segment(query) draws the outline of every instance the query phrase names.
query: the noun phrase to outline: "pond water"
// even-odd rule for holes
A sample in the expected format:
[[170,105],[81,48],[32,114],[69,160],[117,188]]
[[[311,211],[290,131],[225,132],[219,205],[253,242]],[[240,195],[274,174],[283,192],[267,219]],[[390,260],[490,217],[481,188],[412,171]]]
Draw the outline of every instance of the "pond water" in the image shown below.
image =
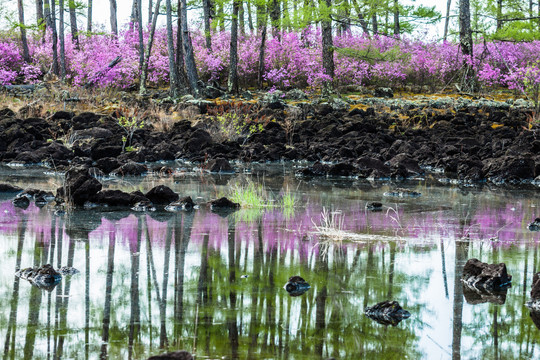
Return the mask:
[[[187,171],[168,177],[149,176],[137,179],[104,179],[104,187],[144,191],[164,183],[182,196],[190,195],[198,203],[228,194],[233,184],[261,183],[276,205],[288,188],[295,199],[295,207],[275,206],[257,210],[246,208],[224,218],[203,208],[191,213],[112,211],[106,209],[76,210],[59,217],[51,204],[40,209],[32,203],[26,210],[14,207],[8,197],[0,201],[0,333],[3,359],[145,359],[151,355],[181,349],[192,351],[200,359],[417,359],[540,358],[540,332],[524,304],[528,301],[533,273],[538,269],[539,233],[527,231],[527,224],[540,214],[537,191],[439,186],[434,181],[422,180],[397,185],[386,182],[373,183],[343,179],[306,181],[294,177],[292,170],[278,169],[218,177]],[[466,260],[474,257],[489,263],[505,262],[514,281],[505,296],[481,296],[465,292],[459,279]],[[15,276],[15,270],[50,263],[56,268],[73,265],[81,273],[63,279],[52,291],[42,290]],[[0,181],[53,191],[62,180],[37,169],[1,170]],[[384,326],[363,315],[366,307],[388,299],[397,301],[412,315],[395,326]],[[312,286],[304,295],[291,297],[283,287],[290,276],[300,275]],[[388,198],[382,194],[398,186],[423,193],[419,198]],[[367,202],[380,201],[385,207],[379,212],[366,211]]]

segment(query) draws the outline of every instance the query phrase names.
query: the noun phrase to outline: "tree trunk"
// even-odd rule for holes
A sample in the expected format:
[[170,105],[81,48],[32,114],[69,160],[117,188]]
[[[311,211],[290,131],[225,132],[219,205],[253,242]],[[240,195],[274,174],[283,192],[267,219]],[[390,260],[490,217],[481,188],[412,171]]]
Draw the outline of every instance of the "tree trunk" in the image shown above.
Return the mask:
[[198,97],[199,95],[198,76],[195,61],[193,50],[192,43],[188,29],[187,14],[187,4],[186,0],[181,0],[181,6],[182,38],[184,50],[185,60],[185,66],[188,80],[191,92],[193,96]]
[[135,23],[137,22],[137,5],[138,1],[137,0],[133,0],[132,5],[131,13],[129,23],[129,27],[130,31],[133,31]]
[[[322,56],[324,73],[332,79],[333,79],[334,75],[333,45],[332,28],[330,14],[323,17],[322,24]],[[325,5],[327,9],[331,9],[331,0],[325,0],[325,2],[320,4],[324,7]]]
[[501,0],[497,0],[497,14],[496,29],[497,31],[501,29],[502,27],[502,22],[503,24],[502,17],[503,17],[502,12],[503,1]]
[[352,0],[352,3],[357,14],[361,28],[362,28],[363,34],[370,36],[369,35],[369,30],[368,25],[365,19],[365,17],[358,4],[357,0]]
[[45,29],[44,15],[43,8],[43,0],[36,0],[36,22],[39,29]]
[[272,32],[272,36],[277,38],[280,39],[280,31],[281,25],[280,27],[281,11],[281,4],[280,0],[270,0],[269,7],[269,11],[271,20]]
[[210,4],[210,0],[202,0],[203,4],[203,18],[205,34],[206,46],[207,50],[211,50],[212,46],[211,45],[211,29],[210,25],[211,19]]
[[139,71],[141,71],[143,67],[144,59],[144,50],[143,29],[142,4],[142,0],[136,0],[137,3],[136,14],[138,28],[139,46]]
[[378,21],[377,16],[378,10],[376,2],[371,5],[372,21],[372,29],[373,35],[377,35],[379,33],[378,28]]
[[156,5],[155,11],[153,16],[152,23],[149,36],[144,58],[143,65],[141,70],[141,74],[139,88],[139,93],[142,95],[146,94],[147,90],[146,87],[146,83],[148,72],[149,60],[154,39],[155,29],[156,29],[157,19],[159,12],[159,6],[161,0],[157,0]]
[[53,55],[52,71],[54,74],[59,75],[58,53],[57,44],[58,38],[57,34],[56,25],[55,12],[56,14],[55,5],[55,1],[50,2],[49,0],[44,0],[44,10],[48,27],[51,29],[52,35],[52,57]]
[[149,0],[148,7],[148,24],[151,24],[153,19],[153,0]]
[[475,84],[473,68],[469,61],[473,54],[473,50],[472,33],[470,19],[470,4],[469,0],[460,0],[459,7],[459,16],[460,38],[460,43],[464,64],[464,76],[462,85],[464,86],[463,91],[470,92],[475,91]]
[[449,23],[451,4],[451,0],[447,0],[447,5],[445,21],[444,30],[443,41],[446,42],[447,40]]
[[261,90],[263,86],[264,64],[265,51],[267,28],[264,24],[262,27],[261,39],[261,43],[259,51],[259,55],[258,74],[258,86]]
[[174,98],[178,97],[179,89],[178,82],[177,69],[175,61],[175,52],[173,40],[172,15],[171,0],[166,0],[166,15],[167,37],[167,43],[169,64],[170,90],[170,95]]
[[118,35],[117,18],[117,5],[116,0],[110,0],[110,19],[111,29],[111,33]]
[[267,13],[265,9],[266,7],[265,2],[267,1],[265,0],[261,1],[256,1],[257,28],[258,32],[264,29],[262,28],[266,26]]
[[226,31],[225,30],[224,17],[224,4],[221,2],[219,2],[216,7],[217,15],[216,13],[217,22],[216,27],[219,27],[219,31],[222,32]]
[[[244,6],[243,1],[239,0],[240,4],[239,5],[238,24],[240,33],[243,35],[245,34],[245,19]],[[234,3],[233,6],[234,8]]]
[[189,88],[187,76],[185,69],[183,45],[182,37],[181,4],[181,0],[178,0],[177,7],[177,34],[176,57],[176,61],[178,78],[180,86],[185,88]]
[[251,5],[251,0],[247,0],[247,8],[248,22],[248,26],[251,34],[253,33],[254,29],[252,14]]
[[65,51],[65,47],[64,24],[64,15],[65,9],[64,0],[59,0],[59,29],[60,51],[60,71],[61,81],[65,81],[66,74]]
[[237,94],[239,89],[238,88],[238,76],[237,72],[238,58],[238,24],[239,4],[241,0],[233,0],[233,10],[231,26],[230,54],[230,61],[228,81],[228,91],[232,93]]
[[399,37],[400,33],[399,13],[399,7],[398,0],[394,0],[394,35],[398,37]]
[[72,39],[74,42],[77,49],[79,49],[79,46],[78,33],[76,16],[75,5],[75,1],[73,0],[68,0],[69,8],[70,19],[70,23]]
[[24,18],[24,13],[23,0],[18,0],[18,5],[19,25],[20,29],[21,39],[23,50],[23,57],[25,62],[29,63],[31,59],[30,58],[26,32]]
[[88,0],[87,11],[87,32],[89,32],[89,34],[92,30],[92,16],[93,0]]

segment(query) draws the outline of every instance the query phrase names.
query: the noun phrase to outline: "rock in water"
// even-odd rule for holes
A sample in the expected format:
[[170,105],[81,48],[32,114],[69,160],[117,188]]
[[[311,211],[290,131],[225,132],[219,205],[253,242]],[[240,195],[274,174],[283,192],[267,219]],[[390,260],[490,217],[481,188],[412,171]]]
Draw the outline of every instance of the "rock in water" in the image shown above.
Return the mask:
[[409,318],[411,314],[407,311],[402,308],[397,301],[383,301],[365,309],[365,315],[371,319],[383,325],[390,325],[395,326],[404,319]]
[[540,218],[536,218],[535,220],[528,225],[528,230],[533,231],[540,231]]
[[421,193],[412,190],[400,188],[396,189],[388,192],[386,192],[382,195],[389,197],[401,197],[403,198],[408,197],[413,198],[421,196]]
[[240,209],[240,204],[236,203],[233,202],[225,197],[223,197],[209,202],[211,211],[221,216],[225,217],[231,214]]
[[34,268],[27,268],[19,270],[15,274],[16,276],[29,281],[32,284],[38,287],[38,288],[50,291],[54,289],[59,282],[61,281],[63,276],[68,276],[73,275],[79,273],[77,269],[70,267],[64,266],[57,271],[49,264],[47,264],[42,266]]
[[382,203],[378,202],[371,202],[367,204],[365,206],[367,210],[374,212],[382,211],[383,205]]
[[152,356],[146,360],[193,360],[192,354],[187,351],[183,350],[179,351],[171,352],[159,355]]
[[[538,272],[533,275],[532,288],[530,292],[531,300],[526,303],[526,306],[530,308],[532,310],[538,312],[540,312],[540,272]],[[540,314],[538,314],[539,319],[540,318]]]
[[309,290],[310,289],[310,285],[303,278],[299,276],[292,276],[285,285],[284,288],[289,294],[291,296],[298,296],[303,294]]
[[190,196],[187,196],[177,201],[170,203],[167,207],[166,205],[165,210],[172,212],[185,211],[191,211],[195,208],[196,204],[195,204]]
[[485,292],[501,291],[506,289],[511,286],[511,282],[512,276],[507,273],[506,265],[504,263],[496,264],[486,264],[474,258],[468,260],[463,269],[463,274],[461,279],[464,284],[470,288]]

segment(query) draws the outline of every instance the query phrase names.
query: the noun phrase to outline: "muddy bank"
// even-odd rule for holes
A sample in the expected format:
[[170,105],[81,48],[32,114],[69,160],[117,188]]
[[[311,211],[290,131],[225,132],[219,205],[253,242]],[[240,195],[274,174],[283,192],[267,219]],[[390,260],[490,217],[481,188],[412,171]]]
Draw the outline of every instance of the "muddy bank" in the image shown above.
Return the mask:
[[[349,176],[378,179],[402,179],[424,176],[428,173],[464,182],[522,183],[533,182],[540,174],[540,140],[536,137],[540,128],[533,120],[530,104],[522,100],[502,102],[482,99],[447,98],[388,99],[368,97],[347,97],[311,100],[296,92],[267,94],[257,101],[196,100],[188,96],[178,103],[166,104],[168,114],[181,114],[165,125],[152,114],[135,130],[130,145],[122,144],[127,130],[118,123],[119,113],[109,115],[90,113],[57,112],[46,118],[26,117],[24,109],[16,113],[7,108],[0,110],[0,161],[7,164],[44,164],[63,171],[73,164],[91,167],[94,174],[141,175],[147,171],[146,162],[181,159],[198,162],[209,171],[233,171],[228,161],[258,162],[292,160],[307,160],[314,163],[298,173],[302,176]],[[248,125],[226,128],[236,117],[247,119]]]

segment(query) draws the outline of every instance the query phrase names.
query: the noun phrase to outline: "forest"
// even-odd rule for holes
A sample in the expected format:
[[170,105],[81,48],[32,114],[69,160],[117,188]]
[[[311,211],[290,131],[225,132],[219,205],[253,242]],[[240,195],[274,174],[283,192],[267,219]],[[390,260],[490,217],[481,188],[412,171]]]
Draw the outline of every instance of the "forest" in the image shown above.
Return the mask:
[[[172,98],[187,93],[198,95],[203,84],[216,84],[232,93],[251,88],[288,90],[298,88],[311,92],[334,89],[352,92],[359,87],[382,86],[417,92],[456,90],[463,93],[508,89],[537,103],[540,75],[538,64],[540,60],[540,5],[533,1],[501,0],[447,1],[447,12],[441,15],[435,8],[419,4],[409,5],[397,0],[307,0],[300,2],[288,0],[243,0],[151,1],[133,0],[129,24],[118,24],[116,0],[110,0],[110,26],[96,26],[93,22],[93,1],[57,0],[18,1],[17,10],[10,11],[5,1],[0,2],[0,13],[11,25],[0,32],[0,85],[35,83],[42,80],[59,79],[76,87],[93,86],[135,90],[144,95],[149,87],[169,87]],[[443,38],[430,37],[430,29],[444,24]],[[25,13],[35,6],[35,19],[25,22]],[[165,17],[164,26],[157,26],[159,17]]]

